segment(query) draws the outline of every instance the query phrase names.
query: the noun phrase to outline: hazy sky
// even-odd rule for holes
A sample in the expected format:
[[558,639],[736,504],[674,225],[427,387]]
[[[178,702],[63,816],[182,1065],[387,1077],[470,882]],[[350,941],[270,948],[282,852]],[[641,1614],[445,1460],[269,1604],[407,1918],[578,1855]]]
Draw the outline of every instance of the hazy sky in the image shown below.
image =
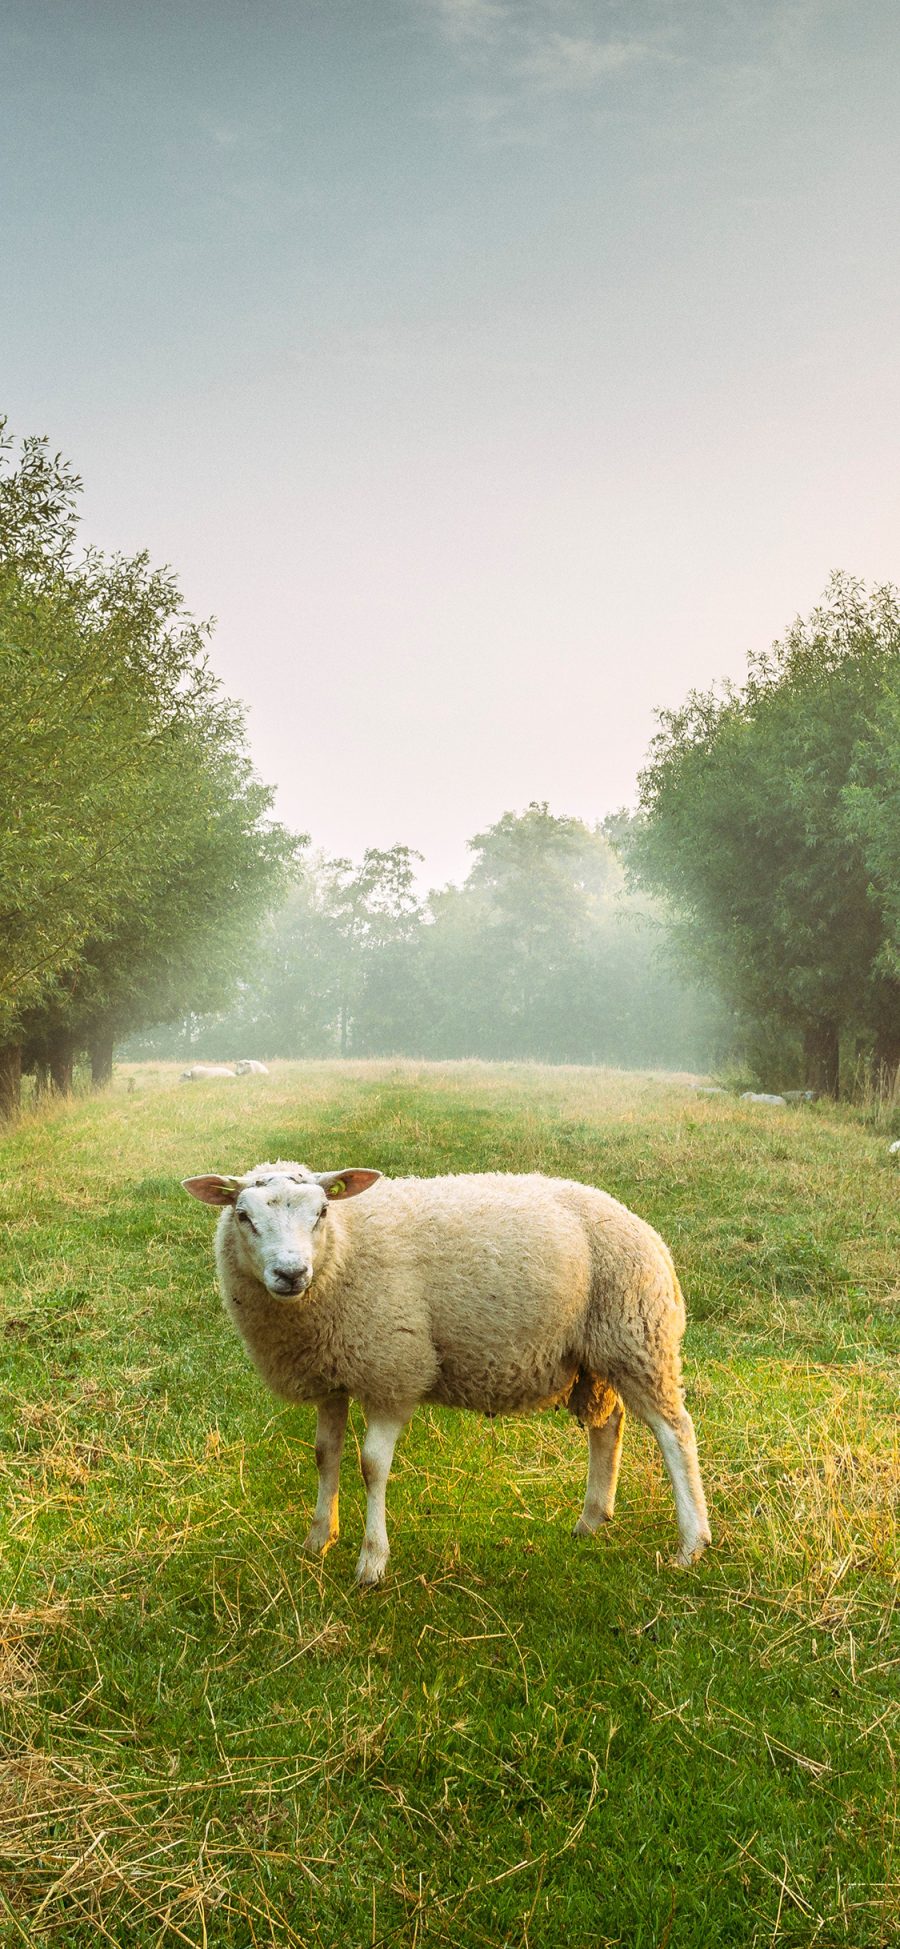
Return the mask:
[[742,664],[814,603],[835,566],[877,581],[898,579],[899,8],[895,0],[241,0],[7,0],[0,13],[1,404],[16,431],[47,432],[85,476],[85,532],[107,550],[144,548],[176,568],[192,608],[219,617],[212,656],[229,692],[247,700],[253,753],[284,818],[340,853],[401,839],[422,849],[430,882],[463,873],[470,834],[533,797],[591,819],[632,798],[656,709]]

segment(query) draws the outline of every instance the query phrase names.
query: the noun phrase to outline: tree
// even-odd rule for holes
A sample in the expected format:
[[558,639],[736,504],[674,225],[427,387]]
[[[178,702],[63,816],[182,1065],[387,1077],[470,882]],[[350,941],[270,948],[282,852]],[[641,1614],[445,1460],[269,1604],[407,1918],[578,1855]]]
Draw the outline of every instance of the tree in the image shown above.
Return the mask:
[[421,1025],[422,998],[419,984],[417,950],[425,908],[416,888],[414,863],[422,859],[418,852],[399,842],[389,849],[368,848],[358,869],[343,861],[333,863],[330,888],[331,902],[344,952],[347,983],[341,1014],[341,1054],[350,1046],[359,1054],[391,1054],[416,1047]]
[[[272,794],[253,777],[245,749],[242,712],[222,697],[205,652],[210,630],[186,614],[175,578],[151,567],[146,556],[106,561],[95,552],[73,557],[78,481],[41,441],[27,441],[18,468],[0,472],[0,665],[3,722],[0,750],[0,796],[9,810],[0,835],[3,949],[0,958],[0,1096],[7,1111],[16,1105],[22,1052],[47,1067],[58,1087],[68,1087],[75,1050],[90,1045],[97,1079],[109,1070],[113,1039],[122,1029],[171,1011],[197,993],[201,1007],[222,999],[263,906],[275,898],[298,843],[268,818]],[[0,460],[8,460],[10,442],[2,438]]]
[[869,896],[880,918],[883,931],[881,943],[873,964],[871,1010],[874,1033],[873,1056],[880,1078],[893,1077],[900,1067],[900,671],[874,700],[866,727],[858,741],[843,798],[847,829],[858,839],[869,876]]
[[228,999],[251,954],[260,920],[282,891],[301,844],[268,818],[272,794],[254,778],[242,746],[242,720],[229,703],[209,702],[200,721],[174,732],[145,782],[152,786],[151,845],[145,845],[128,889],[121,894],[113,921],[84,945],[76,967],[27,1023],[29,1056],[46,1063],[61,1088],[76,1048],[89,1051],[95,1085],[109,1081],[114,1043],[149,1020],[170,1018],[179,1010],[207,1011]]
[[852,819],[846,793],[867,742],[873,708],[896,682],[900,661],[900,616],[894,591],[867,593],[850,578],[834,577],[824,601],[805,622],[799,619],[769,654],[751,658],[746,685],[691,694],[681,710],[663,713],[640,784],[644,819],[633,843],[632,868],[642,883],[673,902],[683,954],[722,988],[734,1006],[762,1020],[773,1019],[800,1033],[810,1085],[837,1093],[841,1031],[853,1027],[872,1036],[878,1007],[894,1019],[898,999],[884,977],[884,899],[873,899],[858,799]]
[[521,814],[508,813],[471,842],[475,862],[463,888],[450,887],[430,897],[433,925],[423,931],[422,953],[429,1004],[427,1053],[584,1062],[692,1061],[708,1048],[713,1027],[706,1002],[690,993],[657,953],[662,928],[649,903],[627,895],[622,867],[605,828],[551,813],[547,804],[534,802]]
[[546,803],[532,802],[521,816],[509,813],[470,842],[475,857],[468,884],[470,891],[487,899],[484,945],[493,968],[490,990],[492,1008],[499,1008],[513,1051],[559,1060],[583,1045],[584,1011],[591,1013],[597,924],[603,902],[620,879],[612,849],[599,828],[591,829],[575,818],[553,815]]
[[[113,715],[101,672],[92,667],[73,590],[65,571],[75,525],[75,503],[80,483],[40,441],[26,441],[18,469],[9,468],[10,441],[0,421],[0,687],[4,730],[0,743],[0,799],[5,811],[0,837],[0,926],[3,948],[0,970],[0,1045],[6,1052],[6,1068],[19,1057],[13,1032],[18,1013],[39,999],[54,970],[70,965],[104,902],[103,857],[116,840],[111,816],[124,741],[134,729],[123,714]],[[91,744],[93,763],[84,766],[84,744]]]
[[[296,866],[287,898],[261,930],[254,953],[252,974],[241,979],[236,1005],[224,1014],[191,1026],[201,1038],[205,1055],[229,1057],[237,1050],[259,1058],[320,1056],[338,1051],[342,1029],[349,1036],[351,983],[348,962],[352,952],[343,925],[343,893],[335,901],[335,864],[320,853],[309,855]],[[161,1053],[172,1051],[171,1039],[164,1036],[156,1045]]]
[[[420,1051],[423,998],[419,966],[424,907],[415,887],[415,851],[399,844],[387,850],[369,848],[359,864],[314,854],[295,865],[288,898],[262,929],[253,956],[253,975],[240,981],[237,1004],[225,1014],[197,1025],[205,1054],[229,1056],[237,1050],[260,1057],[338,1054],[368,1055]],[[138,1043],[159,1053],[181,1053],[185,1046],[181,1031]]]

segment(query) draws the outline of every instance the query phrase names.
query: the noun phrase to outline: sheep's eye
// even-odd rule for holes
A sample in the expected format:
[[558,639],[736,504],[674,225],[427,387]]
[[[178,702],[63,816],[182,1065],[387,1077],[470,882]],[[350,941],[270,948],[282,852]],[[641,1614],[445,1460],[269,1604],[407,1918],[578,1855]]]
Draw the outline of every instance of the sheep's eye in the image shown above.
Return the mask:
[[236,1213],[238,1221],[249,1226],[251,1230],[255,1233],[257,1229],[254,1225],[248,1213],[244,1210],[240,1210]]

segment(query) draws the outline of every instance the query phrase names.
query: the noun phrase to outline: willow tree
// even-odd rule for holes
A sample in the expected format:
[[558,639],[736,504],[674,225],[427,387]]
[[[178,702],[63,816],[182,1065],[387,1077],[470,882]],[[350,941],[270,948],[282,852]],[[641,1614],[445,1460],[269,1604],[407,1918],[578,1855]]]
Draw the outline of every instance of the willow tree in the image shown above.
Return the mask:
[[872,968],[871,1012],[874,1030],[874,1061],[882,1079],[893,1078],[900,1069],[900,668],[872,699],[864,734],[859,738],[843,798],[847,825],[861,847],[869,879],[869,897],[878,912],[883,929],[881,943]]
[[271,794],[251,775],[240,710],[223,699],[207,657],[208,629],[186,614],[175,578],[152,568],[146,556],[106,561],[95,553],[75,556],[77,478],[38,441],[26,442],[18,468],[9,466],[9,441],[3,441],[0,487],[0,799],[6,811],[0,831],[0,1099],[7,1110],[16,1103],[23,1048],[65,1089],[76,1049],[91,1045],[98,1075],[108,1070],[113,1037],[124,1028],[167,1014],[199,987],[202,1005],[221,998],[262,909],[278,892],[296,842],[270,819]]
[[752,658],[745,686],[691,693],[682,709],[664,713],[641,780],[642,823],[632,845],[631,862],[643,884],[665,894],[675,907],[682,950],[691,965],[713,979],[740,1011],[793,1029],[802,1038],[808,1083],[829,1093],[838,1093],[841,1032],[852,1030],[872,1042],[900,1017],[900,990],[885,959],[886,909],[900,870],[884,846],[880,895],[874,898],[865,808],[847,795],[870,743],[873,712],[896,688],[900,671],[900,609],[896,592],[886,588],[869,594],[851,578],[834,577],[822,604],[764,655]]
[[46,1067],[58,1088],[67,1088],[76,1051],[89,1054],[95,1086],[110,1080],[114,1044],[134,1029],[187,1012],[202,1012],[223,1006],[253,958],[260,921],[282,895],[303,842],[270,819],[272,792],[255,778],[245,751],[242,713],[228,701],[212,698],[189,720],[173,724],[143,772],[146,824],[127,886],[121,889],[115,910],[83,945],[75,965],[25,1023],[28,1058]]

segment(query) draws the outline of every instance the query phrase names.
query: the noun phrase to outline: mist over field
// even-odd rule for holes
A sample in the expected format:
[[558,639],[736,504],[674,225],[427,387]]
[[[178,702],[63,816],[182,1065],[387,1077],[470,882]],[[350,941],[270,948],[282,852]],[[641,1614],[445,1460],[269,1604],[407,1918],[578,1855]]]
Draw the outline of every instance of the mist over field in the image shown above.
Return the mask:
[[230,1010],[204,1018],[194,1017],[131,1038],[121,1051],[125,1057],[251,1057],[412,1055],[417,1056],[703,1067],[728,1044],[732,1026],[719,995],[692,987],[676,967],[662,903],[628,890],[621,854],[632,821],[623,813],[593,828],[534,804],[471,841],[473,865],[465,882],[421,896],[416,885],[416,858],[406,846],[368,852],[360,865],[309,854],[284,906],[259,936]]

